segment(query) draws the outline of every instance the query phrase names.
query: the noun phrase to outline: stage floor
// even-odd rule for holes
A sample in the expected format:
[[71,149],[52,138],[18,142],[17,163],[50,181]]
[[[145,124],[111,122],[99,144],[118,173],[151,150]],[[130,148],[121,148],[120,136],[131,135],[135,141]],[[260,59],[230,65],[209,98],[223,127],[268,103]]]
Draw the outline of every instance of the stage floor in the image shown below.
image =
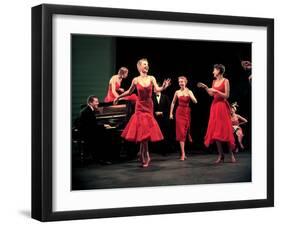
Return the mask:
[[178,154],[173,153],[167,156],[162,156],[158,154],[151,154],[152,160],[150,166],[147,168],[142,168],[140,164],[137,160],[128,161],[120,163],[116,163],[109,165],[90,164],[86,166],[74,167],[72,174],[72,190],[99,189],[135,187],[167,186],[172,185],[210,184],[215,183],[251,182],[251,152],[241,152],[236,155],[238,162],[236,163],[230,163],[230,156],[226,155],[225,163],[213,164],[217,157],[215,154],[198,154],[189,155],[187,160],[180,162]]

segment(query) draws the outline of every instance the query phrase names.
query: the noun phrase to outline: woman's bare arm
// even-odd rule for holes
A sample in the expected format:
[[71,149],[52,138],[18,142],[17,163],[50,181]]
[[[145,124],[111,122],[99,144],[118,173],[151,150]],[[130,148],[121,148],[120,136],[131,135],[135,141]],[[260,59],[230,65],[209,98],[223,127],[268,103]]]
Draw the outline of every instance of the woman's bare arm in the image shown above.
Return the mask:
[[237,114],[236,114],[238,118],[241,122],[242,123],[238,123],[241,125],[246,123],[249,121],[247,119]]
[[115,82],[116,84],[116,79],[114,76],[110,81],[111,88],[112,94],[113,94],[115,98],[119,96],[119,95],[116,91],[116,87]]
[[205,89],[208,94],[208,95],[213,96],[212,88],[209,88],[208,86],[201,82],[198,82],[197,85],[197,87]]
[[174,95],[173,99],[171,103],[170,110],[170,119],[173,119],[173,113],[175,104],[177,100],[177,90]]
[[170,81],[170,79],[165,79],[161,87],[159,87],[154,76],[150,76],[152,83],[154,87],[154,91],[156,92],[160,92],[167,88],[170,84],[171,79]]
[[197,100],[194,95],[192,91],[190,90],[189,89],[188,93],[193,103],[197,103]]
[[116,104],[121,98],[129,95],[134,91],[136,83],[136,79],[135,77],[132,81],[131,85],[128,90],[127,90],[123,93],[117,97],[115,98],[114,103]]

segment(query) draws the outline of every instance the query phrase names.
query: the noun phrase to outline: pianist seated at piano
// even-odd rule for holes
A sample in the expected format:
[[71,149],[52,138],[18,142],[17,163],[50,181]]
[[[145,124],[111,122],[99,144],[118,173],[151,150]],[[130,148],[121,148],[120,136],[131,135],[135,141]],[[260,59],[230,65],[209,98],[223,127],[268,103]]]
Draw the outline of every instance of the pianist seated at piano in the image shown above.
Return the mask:
[[[118,74],[112,76],[109,82],[108,87],[107,94],[105,98],[104,97],[104,102],[108,103],[109,102],[113,102],[115,98],[116,98],[121,94],[125,91],[124,90],[121,86],[122,81],[128,77],[128,70],[126,67],[122,67],[118,70]],[[135,102],[137,98],[136,94],[132,94],[132,95],[125,97],[120,100],[127,100],[133,102]]]
[[[98,97],[94,96],[89,96],[86,104],[81,105],[81,109],[79,121],[79,125],[81,137],[85,144],[84,151],[85,155],[87,155],[94,160],[100,159],[110,161],[120,160],[120,155],[123,149],[123,152],[127,150],[124,146],[123,141],[120,136],[126,124],[130,118],[130,113],[127,108],[130,108],[130,101],[122,100],[116,105],[112,105],[112,103],[99,102]],[[102,149],[96,150],[97,146],[102,147]],[[127,147],[129,145],[124,145]],[[91,157],[92,155],[95,159]]]
[[81,138],[84,142],[84,149],[85,155],[93,161],[101,163],[110,164],[105,155],[104,150],[100,150],[102,146],[103,148],[106,143],[106,134],[105,132],[106,128],[110,128],[112,126],[105,124],[100,125],[97,122],[96,114],[98,113],[98,109],[99,101],[97,96],[90,95],[87,100],[87,105],[81,110],[80,115],[80,130]]

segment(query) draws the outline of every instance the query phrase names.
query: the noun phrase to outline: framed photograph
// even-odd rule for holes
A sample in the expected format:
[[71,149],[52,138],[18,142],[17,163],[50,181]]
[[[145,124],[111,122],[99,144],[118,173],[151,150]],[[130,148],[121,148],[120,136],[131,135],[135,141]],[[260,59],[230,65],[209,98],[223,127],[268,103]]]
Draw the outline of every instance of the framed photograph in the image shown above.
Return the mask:
[[128,216],[265,207],[273,207],[274,201],[274,20],[269,18],[259,18],[152,11],[43,4],[32,8],[32,217],[41,221],[48,221]]

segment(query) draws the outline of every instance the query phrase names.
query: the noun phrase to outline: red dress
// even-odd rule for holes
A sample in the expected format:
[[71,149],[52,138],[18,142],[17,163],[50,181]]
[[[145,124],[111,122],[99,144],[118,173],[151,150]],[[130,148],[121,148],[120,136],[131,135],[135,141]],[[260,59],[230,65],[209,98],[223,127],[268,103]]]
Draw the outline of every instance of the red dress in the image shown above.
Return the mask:
[[[107,95],[104,99],[104,102],[113,102],[115,98],[114,93],[113,95],[111,84],[108,87]],[[131,94],[133,95],[130,95],[126,97],[125,97],[121,99],[128,100],[134,102],[137,100],[137,96],[135,94]],[[121,86],[120,83],[116,82],[115,85],[115,90],[117,91],[120,87]]]
[[189,140],[192,141],[189,130],[190,128],[190,124],[191,118],[190,113],[191,111],[189,106],[190,98],[189,96],[179,96],[178,99],[178,106],[176,110],[176,140],[179,141],[185,141],[187,133],[188,133],[189,137]]
[[[104,100],[104,102],[110,102],[114,101],[115,97],[112,91],[112,88],[110,83],[108,87],[107,95]],[[120,87],[121,86],[120,83],[116,82],[115,85],[115,90],[118,90]]]
[[[214,94],[214,98],[212,104],[211,104],[209,121],[204,143],[207,147],[212,143],[216,141],[227,142],[232,150],[235,148],[235,140],[233,135],[233,131],[231,119],[230,105],[226,99],[222,97],[217,94]],[[214,85],[211,87],[222,92],[225,92],[225,80],[219,85],[221,86],[215,87]]]
[[142,87],[138,82],[136,86],[138,94],[136,103],[135,108],[135,112],[130,119],[124,130],[121,135],[124,138],[129,141],[136,142],[141,142],[147,140],[154,142],[158,141],[163,140],[163,136],[156,120],[153,115],[153,102],[151,97],[152,95],[152,84],[146,87]]

